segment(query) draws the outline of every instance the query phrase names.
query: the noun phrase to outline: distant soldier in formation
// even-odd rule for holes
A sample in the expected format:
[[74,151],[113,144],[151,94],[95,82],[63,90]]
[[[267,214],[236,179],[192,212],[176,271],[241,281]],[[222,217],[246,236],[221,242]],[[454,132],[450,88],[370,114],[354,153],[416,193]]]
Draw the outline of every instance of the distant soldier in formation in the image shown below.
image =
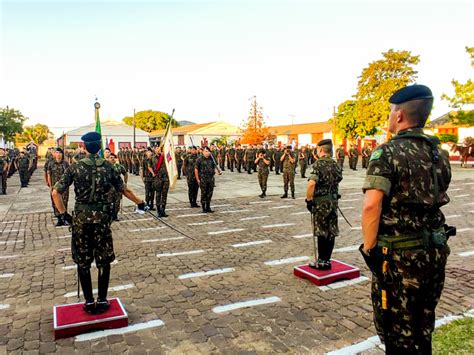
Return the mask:
[[4,148],[0,148],[0,175],[2,194],[5,195],[7,194],[7,178],[9,166],[9,161]]
[[244,160],[246,168],[247,173],[250,174],[252,173],[253,166],[255,158],[255,153],[252,145],[250,145],[245,151],[244,156]]
[[16,162],[16,169],[18,170],[20,178],[21,186],[23,188],[27,187],[29,182],[29,171],[31,162],[28,156],[24,150],[22,150],[19,157]]
[[198,157],[197,148],[194,146],[192,146],[189,153],[184,157],[184,164],[186,172],[186,176],[188,188],[188,197],[190,204],[190,208],[197,208],[201,207],[197,204],[197,198],[199,190],[199,185],[195,173],[195,168]]
[[349,151],[349,163],[350,169],[355,170],[353,171],[357,170],[358,156],[359,158],[359,152],[357,148],[354,144],[351,144],[351,147]]
[[336,151],[336,159],[338,164],[341,169],[342,171],[345,159],[345,151],[343,146],[341,145],[340,144],[338,148]]
[[371,146],[367,144],[364,147],[362,150],[362,167],[363,169],[367,169],[370,156],[372,152],[372,150]]
[[[112,218],[114,221],[118,221],[118,214],[120,210],[121,201],[123,195],[113,187],[109,190],[110,196],[110,201],[112,204]],[[115,171],[119,177],[123,177],[124,185],[127,186],[128,180],[128,173],[123,165],[122,165],[117,161],[117,157],[114,153],[110,153],[107,160],[111,163]]]
[[184,153],[179,146],[178,146],[175,151],[175,159],[177,167],[178,172],[178,176],[177,179],[180,180],[181,178],[182,171],[183,165],[183,160],[182,158]]
[[228,149],[226,155],[227,161],[227,165],[228,169],[232,172],[234,171],[236,150],[232,144]]
[[258,179],[260,187],[262,192],[259,196],[260,198],[264,198],[266,196],[267,184],[268,177],[269,173],[270,160],[264,149],[261,149],[258,153],[255,163],[257,165],[258,169]]
[[162,152],[162,147],[156,146],[154,149],[155,153],[152,157],[148,164],[148,170],[152,173],[153,179],[153,185],[155,193],[156,199],[156,205],[158,217],[168,217],[165,211],[166,208],[167,198],[169,187],[169,181],[168,172],[167,172],[164,154]]
[[280,175],[281,167],[282,166],[281,159],[283,153],[281,147],[278,147],[274,150],[273,159],[275,166],[275,175]]
[[342,170],[332,158],[332,143],[331,139],[324,139],[317,144],[318,153],[319,159],[313,164],[311,174],[308,180],[306,200],[308,210],[312,213],[313,231],[314,237],[317,237],[318,251],[317,259],[314,263],[310,263],[311,267],[322,270],[327,270],[331,269],[331,257],[335,242],[335,238],[339,235],[337,210],[338,198],[338,188],[339,184],[342,179]]
[[[64,160],[64,156],[63,152],[61,148],[56,148],[54,151],[54,158],[48,163],[47,172],[48,185],[51,190],[51,199],[54,216],[57,218],[56,226],[64,226],[64,221],[60,217],[60,213],[56,207],[52,195],[52,189],[55,184],[62,178],[69,166],[68,162]],[[66,211],[67,211],[68,202],[69,194],[69,190],[67,187],[61,194],[63,204]]]
[[299,152],[298,156],[299,164],[300,168],[301,178],[306,178],[305,174],[308,166],[309,156],[308,151],[306,146],[303,146]]
[[152,147],[147,148],[145,156],[142,163],[141,173],[141,177],[144,184],[145,190],[145,201],[150,210],[155,210],[154,205],[155,193],[153,185],[153,174],[148,167],[151,162],[153,155]]
[[213,211],[210,206],[211,201],[213,193],[215,182],[214,176],[217,172],[220,176],[221,173],[215,163],[215,160],[211,158],[211,150],[206,146],[203,150],[203,155],[197,159],[195,166],[195,176],[201,190],[201,199],[202,209],[203,213],[212,213]]
[[294,182],[295,176],[296,156],[291,150],[292,146],[288,145],[280,159],[282,166],[283,177],[284,187],[284,193],[280,198],[288,198],[288,189],[290,185],[291,191],[291,197],[295,200],[295,187]]
[[86,157],[86,153],[83,148],[84,147],[80,146],[76,149],[76,152],[74,156],[74,162],[78,162],[82,159]]
[[[242,166],[244,165],[244,154],[245,152],[240,144],[238,144],[237,147],[235,154],[236,166],[238,173],[241,173]],[[245,170],[245,167],[244,168]]]

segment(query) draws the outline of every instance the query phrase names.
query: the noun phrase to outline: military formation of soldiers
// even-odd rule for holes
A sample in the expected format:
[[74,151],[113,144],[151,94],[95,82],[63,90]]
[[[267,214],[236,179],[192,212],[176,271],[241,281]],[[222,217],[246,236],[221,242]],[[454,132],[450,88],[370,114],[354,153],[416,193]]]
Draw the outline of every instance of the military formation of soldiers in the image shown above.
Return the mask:
[[7,179],[11,177],[17,170],[20,177],[21,187],[24,188],[28,186],[30,178],[37,166],[37,153],[36,146],[30,144],[20,151],[18,148],[11,149],[0,147],[0,187],[1,185],[0,194],[7,195]]

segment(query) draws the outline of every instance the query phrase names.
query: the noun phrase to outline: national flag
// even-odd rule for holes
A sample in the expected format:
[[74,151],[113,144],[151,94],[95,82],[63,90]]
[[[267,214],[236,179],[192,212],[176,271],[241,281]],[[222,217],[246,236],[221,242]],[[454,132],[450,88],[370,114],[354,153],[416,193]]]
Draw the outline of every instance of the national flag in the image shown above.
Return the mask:
[[163,143],[163,153],[166,158],[165,161],[170,183],[170,189],[173,190],[177,181],[178,173],[177,164],[175,158],[175,152],[173,142],[173,138],[172,133],[171,126],[172,125],[168,124],[165,135]]
[[[101,130],[101,126],[99,114],[99,109],[100,105],[97,105],[95,109],[95,132],[96,132],[102,135]],[[104,156],[103,149],[103,142],[101,139],[101,148],[99,152],[99,154],[102,158]]]

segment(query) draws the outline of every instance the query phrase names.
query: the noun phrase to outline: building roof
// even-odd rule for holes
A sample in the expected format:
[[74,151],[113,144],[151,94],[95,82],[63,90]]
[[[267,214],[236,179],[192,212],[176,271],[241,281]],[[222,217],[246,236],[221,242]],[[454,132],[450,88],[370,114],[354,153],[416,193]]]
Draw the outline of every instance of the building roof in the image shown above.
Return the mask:
[[[126,136],[133,135],[133,127],[128,125],[124,123],[109,119],[107,120],[101,121],[101,130],[103,136]],[[91,124],[77,128],[67,132],[66,133],[67,136],[80,136],[87,132],[95,131],[95,122],[92,122]],[[143,136],[149,136],[149,133],[136,127],[135,131],[136,135]]]
[[456,113],[456,111],[451,111],[433,120],[425,127],[430,128],[451,128],[468,127],[468,125],[460,125],[453,123],[451,119],[451,115]]
[[300,134],[323,133],[329,133],[332,129],[332,124],[327,121],[325,122],[318,122],[302,124],[287,125],[275,126],[271,126],[267,128],[271,131],[276,135],[289,135]]
[[[203,123],[183,126],[172,128],[172,132],[174,136],[179,135],[223,135],[221,136],[230,135],[241,135],[240,128],[224,121],[214,121],[216,122]],[[150,136],[163,136],[165,133],[165,128],[160,130],[151,131]]]

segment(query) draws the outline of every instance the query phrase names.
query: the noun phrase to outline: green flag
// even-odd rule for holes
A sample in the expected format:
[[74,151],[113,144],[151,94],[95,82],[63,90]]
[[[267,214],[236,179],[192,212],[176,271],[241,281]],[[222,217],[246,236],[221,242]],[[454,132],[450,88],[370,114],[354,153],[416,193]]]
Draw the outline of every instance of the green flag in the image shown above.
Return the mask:
[[[97,104],[99,103],[96,103],[95,108],[95,124],[96,124],[95,128],[95,132],[101,134],[101,126],[100,122],[99,111],[100,105]],[[102,138],[101,141],[101,148],[99,152],[99,154],[102,158],[104,156]]]

